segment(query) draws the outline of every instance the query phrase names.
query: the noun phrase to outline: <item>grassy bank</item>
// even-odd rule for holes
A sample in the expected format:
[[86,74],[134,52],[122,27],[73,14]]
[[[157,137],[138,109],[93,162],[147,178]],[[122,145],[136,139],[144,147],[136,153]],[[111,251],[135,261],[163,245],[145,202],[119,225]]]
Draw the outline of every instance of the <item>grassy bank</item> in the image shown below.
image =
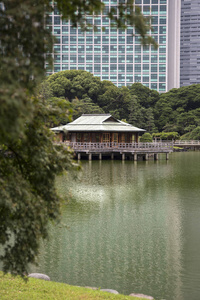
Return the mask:
[[38,279],[30,278],[27,283],[23,281],[20,277],[13,277],[10,275],[5,275],[5,277],[1,271],[0,274],[0,299],[9,299],[15,300],[17,299],[22,300],[27,299],[36,300],[45,299],[43,300],[52,299],[60,299],[58,300],[67,299],[67,300],[74,299],[85,299],[83,300],[92,299],[122,299],[143,300],[143,298],[139,298],[122,295],[115,295],[107,292],[103,292],[86,288],[67,285],[67,284],[48,281]]

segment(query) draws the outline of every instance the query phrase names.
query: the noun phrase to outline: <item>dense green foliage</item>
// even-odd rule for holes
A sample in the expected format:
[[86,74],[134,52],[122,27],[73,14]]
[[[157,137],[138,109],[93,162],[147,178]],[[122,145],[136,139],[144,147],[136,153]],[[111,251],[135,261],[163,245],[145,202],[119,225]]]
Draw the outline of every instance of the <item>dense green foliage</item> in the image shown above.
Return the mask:
[[152,135],[149,133],[147,132],[143,134],[140,139],[140,142],[152,142]]
[[191,130],[187,127],[193,125],[196,126],[200,125],[200,83],[195,85],[188,86],[186,87],[182,87],[178,89],[173,89],[166,93],[161,95],[158,101],[155,106],[155,116],[157,120],[156,124],[159,130],[165,129],[165,131],[178,131],[182,136],[186,132]]
[[178,132],[161,132],[159,133],[154,133],[153,132],[152,137],[163,140],[175,140],[179,138],[179,136]]
[[69,169],[72,165],[69,151],[59,146],[52,145],[52,134],[46,127],[43,119],[51,116],[51,110],[48,110],[42,101],[38,100],[34,100],[35,109],[34,110],[34,118],[26,124],[22,139],[10,141],[1,146],[0,167],[0,172],[1,176],[0,181],[0,232],[1,242],[4,246],[4,253],[1,257],[4,264],[4,271],[16,272],[21,275],[26,269],[28,263],[34,261],[34,258],[38,251],[40,237],[47,237],[47,224],[49,219],[57,219],[59,214],[61,201],[57,194],[55,186],[55,177],[65,170]]
[[[126,119],[129,123],[134,124],[151,132],[156,131],[154,120],[153,109],[150,107],[152,103],[156,103],[157,99],[159,98],[159,94],[155,91],[153,91],[148,88],[136,83],[130,89],[127,87],[117,88],[112,82],[106,81],[102,81],[88,72],[80,70],[73,70],[69,71],[63,71],[49,76],[45,83],[48,87],[54,97],[58,97],[72,104],[73,111],[73,117],[74,119],[78,117],[83,113],[110,113],[118,119]],[[149,104],[145,106],[141,105],[145,102],[145,98],[148,98]],[[145,93],[144,99],[139,97]],[[133,93],[134,90],[138,92]],[[60,124],[64,124],[61,121]]]
[[200,126],[197,126],[197,127],[192,130],[193,131],[188,132],[182,136],[181,137],[182,140],[200,140]]
[[[161,94],[144,86],[139,83],[135,83],[128,87],[123,87],[119,88],[109,81],[100,81],[100,79],[85,71],[79,70],[80,71],[73,70],[71,71],[64,71],[51,75],[46,81],[53,96],[58,97],[70,102],[74,111],[73,118],[76,118],[83,113],[103,113],[101,112],[110,113],[118,119],[126,119],[126,121],[138,127],[146,129],[149,133],[157,132],[176,132],[180,135],[191,132],[200,125],[200,85],[193,85],[177,89],[173,89],[167,93]],[[163,139],[166,139],[163,133]],[[177,136],[172,137],[177,139]]]

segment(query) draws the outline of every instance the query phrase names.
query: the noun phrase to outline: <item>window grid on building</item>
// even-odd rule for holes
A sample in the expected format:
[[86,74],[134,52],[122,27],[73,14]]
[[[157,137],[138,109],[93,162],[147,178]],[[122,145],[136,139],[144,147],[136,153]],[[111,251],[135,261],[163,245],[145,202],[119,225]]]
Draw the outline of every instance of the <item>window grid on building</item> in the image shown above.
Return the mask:
[[150,33],[158,42],[160,46],[157,51],[151,46],[142,46],[140,43],[140,38],[131,26],[125,30],[118,30],[114,27],[110,27],[110,20],[104,14],[112,7],[116,7],[116,0],[105,0],[105,9],[101,16],[93,17],[88,16],[88,21],[93,25],[97,26],[97,31],[90,30],[86,32],[82,32],[80,28],[73,28],[70,23],[62,20],[57,9],[54,7],[54,12],[49,15],[47,19],[47,27],[52,31],[56,38],[53,55],[54,61],[53,70],[49,70],[47,65],[47,74],[51,74],[63,70],[81,69],[91,72],[102,80],[109,80],[118,86],[126,86],[136,82],[140,82],[149,88],[164,92],[166,91],[167,82],[166,69],[167,71],[166,52],[167,30],[166,31],[167,17],[167,0],[135,0],[136,5],[140,6],[143,15],[152,16],[152,21],[153,29]]

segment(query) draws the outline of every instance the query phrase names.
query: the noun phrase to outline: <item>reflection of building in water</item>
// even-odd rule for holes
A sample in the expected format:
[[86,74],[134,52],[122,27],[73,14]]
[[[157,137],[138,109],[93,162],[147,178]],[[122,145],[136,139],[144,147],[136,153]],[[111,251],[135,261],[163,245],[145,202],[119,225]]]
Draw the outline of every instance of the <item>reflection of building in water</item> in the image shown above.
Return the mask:
[[181,196],[175,191],[171,190],[168,194],[167,201],[168,201],[167,206],[167,210],[165,211],[166,217],[168,234],[167,243],[166,250],[167,248],[166,255],[168,256],[167,260],[168,262],[167,269],[169,270],[169,274],[173,264],[174,273],[171,273],[172,279],[173,277],[175,283],[174,288],[175,286],[174,293],[174,299],[181,300],[183,299],[182,290],[183,285],[182,278],[181,273],[182,275],[182,262],[183,256],[182,258],[183,240],[183,217],[182,208],[180,204],[181,200]]

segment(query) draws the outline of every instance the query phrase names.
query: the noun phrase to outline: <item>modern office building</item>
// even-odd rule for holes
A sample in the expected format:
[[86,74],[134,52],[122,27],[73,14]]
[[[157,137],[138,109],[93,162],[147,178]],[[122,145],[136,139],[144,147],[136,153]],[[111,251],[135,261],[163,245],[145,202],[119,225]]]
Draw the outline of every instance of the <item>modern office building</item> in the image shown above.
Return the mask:
[[[153,46],[142,46],[138,35],[131,26],[125,30],[118,30],[114,27],[110,27],[110,21],[106,14],[111,7],[117,5],[117,0],[104,0],[105,6],[104,12],[100,15],[95,17],[88,16],[88,21],[92,24],[97,26],[97,31],[82,32],[80,28],[73,28],[70,23],[62,20],[56,7],[53,13],[49,16],[47,25],[56,37],[56,42],[54,46],[54,65],[51,71],[47,65],[47,74],[51,74],[57,71],[79,69],[89,71],[102,80],[109,80],[118,86],[125,86],[130,85],[135,82],[140,82],[144,85],[160,92],[165,92],[174,87],[179,87],[180,57],[180,0],[135,0],[135,4],[141,7],[142,12],[146,16],[152,16],[153,31],[150,33],[159,44],[159,49],[155,50]],[[101,28],[104,27],[104,32]]]
[[180,86],[185,86],[200,83],[200,0],[181,0],[181,35],[180,42],[181,40],[180,49]]

